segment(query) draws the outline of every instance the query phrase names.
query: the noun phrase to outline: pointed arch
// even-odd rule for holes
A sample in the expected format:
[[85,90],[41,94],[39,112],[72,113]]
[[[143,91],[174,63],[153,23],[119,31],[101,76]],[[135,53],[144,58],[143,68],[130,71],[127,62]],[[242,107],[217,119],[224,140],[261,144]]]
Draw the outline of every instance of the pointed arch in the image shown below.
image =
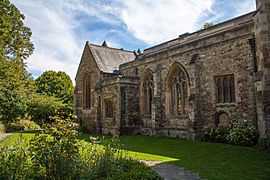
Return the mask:
[[153,74],[150,70],[146,70],[143,76],[142,81],[141,96],[142,94],[142,111],[144,116],[151,116],[152,112],[152,105],[154,90]]
[[83,105],[84,109],[88,109],[91,108],[91,78],[89,74],[86,74],[83,81]]
[[173,116],[185,115],[188,114],[189,104],[189,94],[190,96],[189,89],[190,86],[189,79],[187,72],[184,67],[180,64],[176,63],[171,66],[166,79],[166,83],[167,105],[168,115]]

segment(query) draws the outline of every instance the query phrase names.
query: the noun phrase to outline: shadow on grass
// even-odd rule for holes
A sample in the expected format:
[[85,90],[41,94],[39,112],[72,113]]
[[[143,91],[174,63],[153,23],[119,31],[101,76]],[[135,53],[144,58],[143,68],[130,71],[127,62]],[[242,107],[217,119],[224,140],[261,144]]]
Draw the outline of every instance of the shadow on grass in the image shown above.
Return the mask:
[[[182,140],[173,138],[142,136],[119,136],[120,140],[124,145],[123,150],[126,150],[130,156],[143,160],[151,160],[173,164],[179,167],[184,167],[198,173],[203,177],[209,179],[270,179],[270,153],[260,150],[254,148],[237,146],[225,144]],[[90,140],[89,135],[83,134],[79,137],[88,141]],[[109,138],[111,136],[105,136]]]

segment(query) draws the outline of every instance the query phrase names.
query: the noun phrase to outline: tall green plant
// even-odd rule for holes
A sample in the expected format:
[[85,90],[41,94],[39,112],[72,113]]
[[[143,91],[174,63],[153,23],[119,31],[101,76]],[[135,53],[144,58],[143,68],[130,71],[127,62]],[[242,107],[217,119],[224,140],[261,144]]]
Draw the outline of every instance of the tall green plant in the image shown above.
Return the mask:
[[[56,116],[51,119],[55,122],[43,133],[38,134],[32,139],[30,141],[30,147],[29,149],[32,154],[32,159],[34,170],[47,179],[63,179],[67,177],[74,179],[78,176],[82,165],[80,157],[80,146],[79,142],[77,138],[77,130],[76,132],[77,125],[68,119],[64,120]],[[39,176],[35,178],[40,178]]]

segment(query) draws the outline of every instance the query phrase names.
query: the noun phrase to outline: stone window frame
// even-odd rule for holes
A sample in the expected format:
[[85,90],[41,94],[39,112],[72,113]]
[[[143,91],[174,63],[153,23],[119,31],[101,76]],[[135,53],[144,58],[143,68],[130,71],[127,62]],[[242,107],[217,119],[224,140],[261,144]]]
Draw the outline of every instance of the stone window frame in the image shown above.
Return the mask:
[[90,109],[91,107],[91,78],[90,74],[86,74],[84,77],[83,82],[83,109]]
[[226,74],[222,75],[214,76],[215,97],[215,103],[218,105],[222,105],[226,104],[233,105],[236,103],[236,86],[235,79],[236,75],[232,73],[230,74]]
[[107,119],[112,119],[114,115],[113,99],[111,98],[108,98],[104,99],[104,117]]
[[152,115],[152,106],[154,94],[154,79],[153,74],[151,70],[147,69],[143,75],[142,79],[141,92],[141,102],[142,100],[141,107],[142,113],[144,117],[151,117]]
[[[190,82],[188,74],[185,68],[179,63],[175,63],[173,64],[172,64],[168,72],[166,79],[166,104],[169,117],[170,118],[179,118],[189,116],[189,110],[190,106],[189,102],[190,92]],[[175,97],[172,97],[173,92],[178,92],[178,94],[182,97],[175,99],[175,102],[177,102],[177,106],[172,105],[174,101],[173,101]],[[171,88],[175,87],[175,91],[171,91],[174,90]],[[178,74],[178,78],[175,74],[179,73],[181,74]],[[178,88],[176,88],[177,83],[178,84]],[[178,91],[181,90],[181,92]]]

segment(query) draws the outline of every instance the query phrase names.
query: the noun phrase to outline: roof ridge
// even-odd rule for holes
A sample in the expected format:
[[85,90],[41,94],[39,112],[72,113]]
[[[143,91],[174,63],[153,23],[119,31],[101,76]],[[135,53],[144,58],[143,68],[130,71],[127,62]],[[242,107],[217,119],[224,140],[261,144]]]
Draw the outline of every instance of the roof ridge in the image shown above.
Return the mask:
[[90,43],[89,41],[88,43],[89,45],[96,46],[102,48],[115,50],[122,51],[130,53],[133,53],[133,51],[127,50],[120,48],[121,49],[117,48],[111,47],[108,46],[108,47],[100,45]]

